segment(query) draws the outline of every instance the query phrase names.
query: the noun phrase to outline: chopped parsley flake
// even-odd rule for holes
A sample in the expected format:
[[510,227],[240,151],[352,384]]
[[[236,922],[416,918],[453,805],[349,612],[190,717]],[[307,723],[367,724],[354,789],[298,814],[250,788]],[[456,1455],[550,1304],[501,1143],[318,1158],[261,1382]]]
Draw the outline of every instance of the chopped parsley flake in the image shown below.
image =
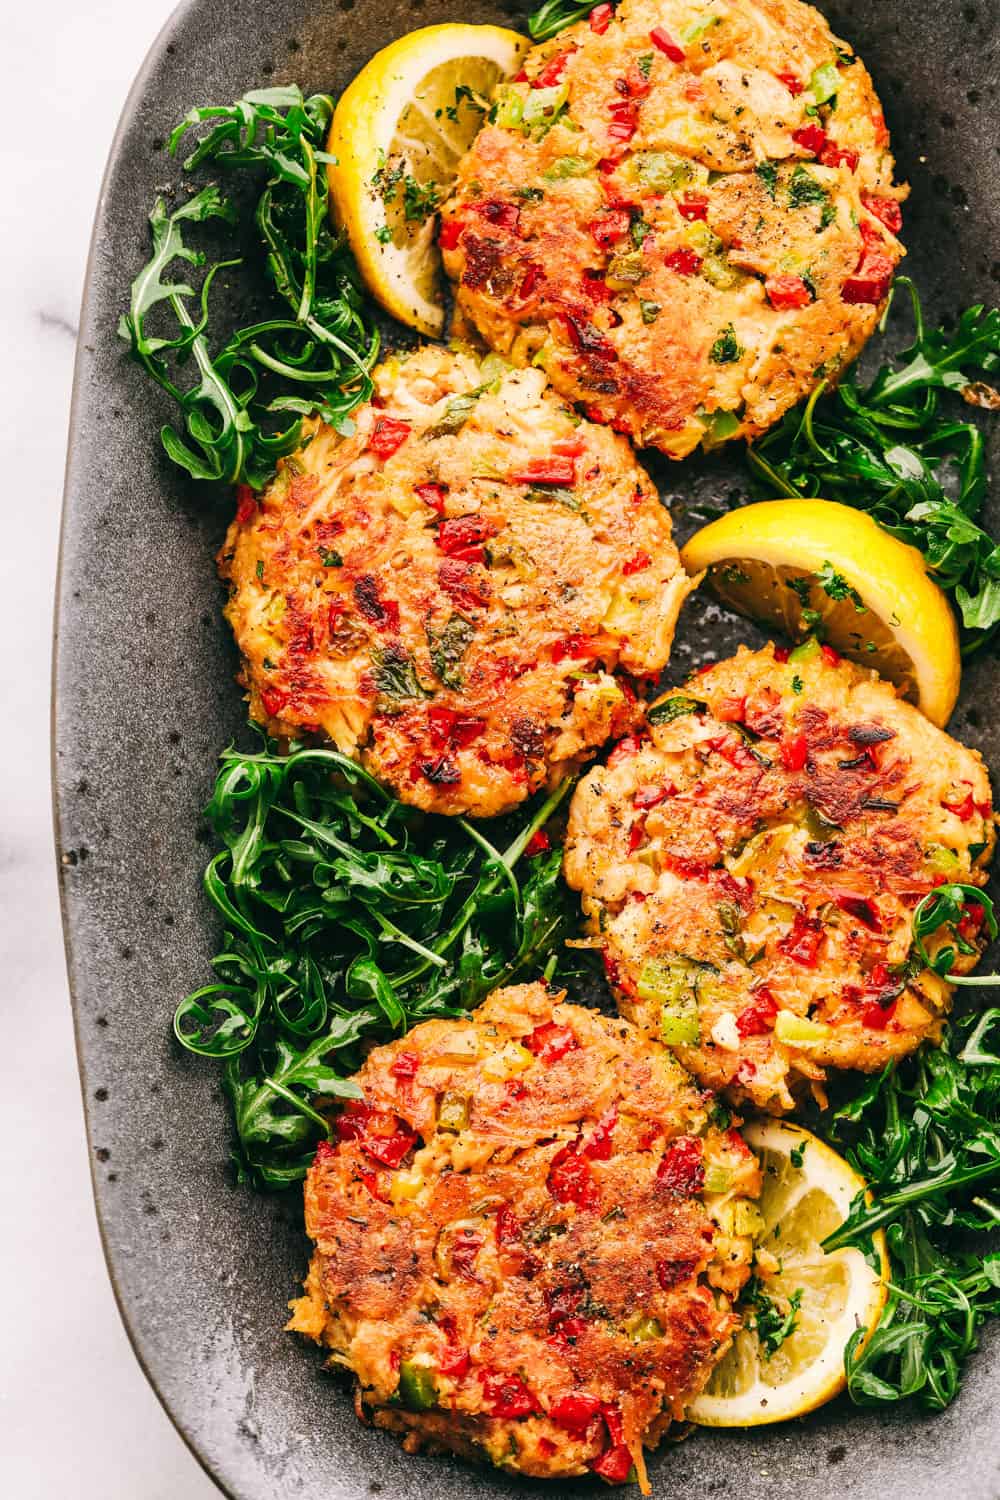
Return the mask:
[[733,325],[730,323],[720,331],[713,343],[709,352],[710,361],[717,364],[735,363],[741,358],[745,351],[737,339]]

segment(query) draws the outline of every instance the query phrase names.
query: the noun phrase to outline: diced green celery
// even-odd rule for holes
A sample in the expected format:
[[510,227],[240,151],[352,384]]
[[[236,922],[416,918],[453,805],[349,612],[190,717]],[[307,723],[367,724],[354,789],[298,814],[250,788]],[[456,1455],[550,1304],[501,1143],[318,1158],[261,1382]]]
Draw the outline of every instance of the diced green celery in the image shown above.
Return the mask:
[[705,16],[691,23],[681,30],[681,39],[683,43],[688,44],[701,38],[709,30],[715,26],[720,24],[724,17],[724,13]]
[[662,1337],[663,1333],[662,1325],[655,1317],[644,1315],[633,1321],[629,1328],[630,1336],[634,1342],[643,1342]]
[[692,180],[693,172],[691,165],[683,160],[665,153],[651,152],[638,152],[632,160],[632,169],[644,185],[656,192],[677,191]]
[[951,876],[960,869],[960,862],[956,853],[942,844],[930,844],[925,851],[925,858],[930,869],[937,873]]
[[500,127],[509,129],[518,127],[521,123],[524,110],[524,99],[517,90],[510,88],[501,88],[498,95],[495,106],[494,122]]
[[724,257],[709,253],[703,260],[701,274],[709,283],[718,289],[728,289],[736,285],[740,279],[740,275],[728,262]]
[[638,978],[637,993],[641,999],[661,1005],[660,1036],[665,1043],[676,1045],[693,1044],[698,1042],[700,1035],[697,997],[694,989],[696,969],[688,959],[673,958],[668,960],[650,959],[645,962]]
[[818,639],[813,636],[804,641],[791,650],[788,659],[790,663],[802,663],[814,660],[820,653],[821,648]]
[[812,1021],[783,1009],[778,1011],[774,1026],[774,1035],[780,1041],[802,1046],[817,1045],[827,1040],[832,1034],[831,1028],[826,1024]]
[[454,1091],[447,1091],[442,1095],[438,1108],[437,1125],[439,1130],[457,1133],[467,1128],[469,1121],[469,1101],[467,1097]]
[[399,1382],[397,1394],[402,1405],[409,1411],[424,1411],[436,1406],[438,1394],[435,1379],[430,1369],[423,1365],[410,1360],[404,1360],[400,1367]]
[[530,130],[540,126],[547,130],[555,121],[568,100],[568,84],[564,83],[556,86],[532,89],[524,102],[520,119],[521,127]]
[[704,1191],[708,1193],[720,1193],[728,1191],[731,1184],[733,1174],[730,1169],[718,1164],[710,1164],[705,1167],[704,1174]]
[[661,1011],[660,1036],[663,1042],[669,1045],[696,1045],[700,1039],[700,1024],[696,997],[692,994],[673,1005],[664,1004]]
[[557,159],[542,175],[546,180],[556,180],[580,177],[586,175],[591,169],[591,164],[582,158],[571,156],[565,156]]
[[825,103],[836,96],[839,88],[840,78],[836,66],[832,63],[826,63],[816,68],[812,73],[808,87],[813,94],[817,104]]
[[734,411],[718,410],[711,413],[699,413],[706,429],[702,441],[703,446],[710,447],[721,443],[732,437],[741,425],[741,419]]
[[616,282],[628,285],[633,285],[641,281],[647,271],[641,251],[633,250],[617,254],[612,257],[607,268],[606,279],[612,284]]
[[712,232],[704,220],[694,220],[686,224],[684,231],[684,237],[687,244],[698,254],[703,257],[713,253],[721,247],[721,241]]
[[744,1235],[757,1236],[764,1230],[764,1220],[756,1204],[746,1198],[739,1198],[734,1201],[733,1233],[737,1235]]

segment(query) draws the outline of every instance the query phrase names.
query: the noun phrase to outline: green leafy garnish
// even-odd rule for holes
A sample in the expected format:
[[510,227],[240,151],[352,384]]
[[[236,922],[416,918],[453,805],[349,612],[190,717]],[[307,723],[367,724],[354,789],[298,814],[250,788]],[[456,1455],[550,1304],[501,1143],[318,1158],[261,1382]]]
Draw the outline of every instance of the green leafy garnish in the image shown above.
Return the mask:
[[391,643],[385,647],[373,649],[371,655],[374,671],[374,680],[377,691],[381,699],[390,701],[431,696],[420,682],[414,659],[400,643]]
[[860,1083],[836,1110],[824,1133],[846,1154],[869,1184],[872,1202],[857,1198],[845,1223],[824,1242],[828,1251],[852,1243],[867,1251],[873,1229],[884,1228],[890,1248],[891,1278],[888,1302],[868,1343],[864,1327],[853,1336],[844,1355],[850,1396],[858,1405],[885,1406],[910,1398],[931,1411],[946,1407],[958,1392],[965,1362],[978,1345],[978,1331],[985,1319],[1000,1314],[1000,1255],[993,1246],[1000,1210],[1000,1009],[994,1008],[949,1026],[941,1046],[926,1045],[919,1053]]
[[655,725],[670,723],[681,717],[699,712],[706,706],[703,702],[682,694],[675,694],[652,706],[648,711],[647,718],[649,723]]
[[475,627],[460,615],[453,614],[439,632],[428,626],[427,634],[432,664],[437,677],[444,686],[453,690],[461,690],[464,680],[462,665],[463,658],[475,634]]
[[747,451],[748,461],[766,496],[822,497],[866,509],[884,528],[919,549],[937,583],[952,596],[962,621],[964,655],[980,649],[1000,628],[1000,547],[977,521],[987,490],[983,435],[975,423],[939,409],[940,392],[958,393],[974,406],[994,409],[1000,398],[986,381],[1000,372],[1000,311],[976,306],[964,311],[952,331],[926,329],[915,288],[902,276],[895,282],[910,292],[916,326],[914,340],[892,364],[884,364],[867,386],[848,375],[830,392],[824,379],[808,402],[789,413],[775,429]]
[[788,183],[787,196],[788,206],[794,210],[806,205],[819,203],[826,204],[829,196],[825,187],[802,166],[796,166]]
[[[169,457],[195,479],[247,483],[260,488],[272,475],[277,461],[300,445],[302,418],[316,413],[342,433],[353,431],[348,414],[372,393],[369,372],[379,351],[378,334],[367,320],[353,262],[343,240],[329,226],[325,141],[334,104],[325,94],[304,98],[299,88],[292,86],[250,92],[234,105],[193,108],[169,138],[171,155],[193,127],[209,127],[183,165],[190,171],[207,164],[216,172],[252,171],[264,174],[253,219],[265,246],[267,279],[283,307],[282,313],[217,336],[210,328],[210,292],[217,273],[243,264],[239,258],[206,262],[206,255],[186,242],[188,228],[214,221],[236,226],[236,204],[211,183],[170,213],[161,197],[150,212],[153,254],[132,283],[129,310],[120,321],[119,333],[147,372],[181,408],[183,429],[163,426],[160,438]],[[184,273],[205,269],[199,288]]]
[[802,1297],[802,1289],[798,1288],[790,1297],[781,1299],[785,1307],[769,1294],[762,1279],[755,1276],[749,1280],[740,1298],[741,1306],[750,1310],[748,1321],[755,1331],[766,1358],[770,1359],[795,1330]]
[[393,798],[356,764],[333,750],[307,749],[287,755],[225,751],[207,817],[220,847],[205,871],[205,890],[224,921],[225,937],[214,961],[216,979],[187,997],[175,1012],[175,1034],[188,1051],[217,1060],[233,1108],[239,1173],[260,1186],[280,1189],[304,1177],[317,1141],[328,1134],[327,1101],[358,1094],[347,1076],[361,1064],[359,1044],[386,1039],[425,1018],[466,1012],[498,986],[541,973],[562,983],[577,972],[564,940],[575,932],[576,906],[560,878],[561,852],[557,847],[521,866],[525,847],[572,790],[568,781],[522,817],[488,825],[490,837],[461,818],[423,818]]
[[719,332],[712,345],[709,352],[709,358],[711,362],[719,364],[733,363],[739,360],[745,352],[738,340],[733,326],[731,323]]
[[585,19],[594,8],[594,3],[575,3],[575,0],[546,0],[528,18],[528,31],[534,41],[539,42],[546,40],[578,21]]

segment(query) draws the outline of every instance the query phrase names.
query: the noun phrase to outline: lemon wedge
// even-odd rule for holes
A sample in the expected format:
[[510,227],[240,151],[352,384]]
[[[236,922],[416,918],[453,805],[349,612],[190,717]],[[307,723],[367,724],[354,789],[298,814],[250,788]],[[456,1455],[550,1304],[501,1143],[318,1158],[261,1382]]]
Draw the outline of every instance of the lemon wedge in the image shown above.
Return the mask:
[[724,605],[798,639],[817,631],[833,648],[891,681],[939,727],[947,722],[960,690],[961,664],[957,627],[946,597],[930,577],[919,552],[886,532],[865,513],[832,501],[787,499],[749,505],[730,512],[698,531],[682,550],[682,562],[691,575],[706,571],[706,584]]
[[742,1427],[774,1423],[809,1413],[845,1388],[844,1349],[858,1326],[873,1331],[884,1307],[889,1269],[886,1245],[881,1230],[873,1236],[881,1270],[873,1270],[859,1249],[843,1248],[826,1255],[820,1243],[844,1221],[851,1203],[865,1185],[850,1165],[810,1132],[784,1121],[770,1120],[751,1123],[742,1134],[761,1162],[764,1186],[758,1205],[764,1223],[756,1245],[756,1282],[772,1327],[794,1310],[794,1327],[769,1354],[760,1300],[744,1308],[744,1324],[703,1392],[686,1411],[689,1420],[705,1426]]
[[529,40],[503,27],[444,23],[410,32],[376,54],[354,79],[338,101],[329,133],[328,152],[336,160],[328,165],[333,214],[345,231],[368,290],[392,316],[426,334],[439,337],[444,327],[440,259],[435,240],[438,207],[450,195],[458,163],[479,130],[497,82],[516,71]]

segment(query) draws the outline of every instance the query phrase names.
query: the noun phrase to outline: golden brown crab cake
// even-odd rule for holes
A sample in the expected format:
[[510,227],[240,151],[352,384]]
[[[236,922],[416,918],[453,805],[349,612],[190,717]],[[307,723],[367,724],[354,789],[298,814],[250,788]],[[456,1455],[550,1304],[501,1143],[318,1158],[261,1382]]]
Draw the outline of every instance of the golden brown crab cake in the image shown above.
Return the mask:
[[375,400],[354,414],[356,433],[346,439],[320,424],[259,498],[246,489],[220,555],[220,570],[231,586],[226,612],[242,655],[252,717],[280,736],[322,735],[363,764],[403,800],[430,811],[490,816],[506,812],[539,788],[553,785],[631,723],[637,710],[632,678],[657,677],[669,656],[677,613],[692,584],[681,568],[667,512],[624,439],[581,419],[547,387],[544,373],[431,347],[380,366]]
[[738,1324],[731,1306],[750,1270],[760,1169],[736,1130],[714,1127],[706,1100],[667,1049],[649,1043],[626,1021],[562,1002],[562,994],[534,984],[497,991],[468,1018],[425,1022],[396,1043],[373,1050],[356,1079],[362,1094],[334,1122],[334,1144],[322,1144],[305,1183],[306,1225],[316,1249],[289,1327],[312,1337],[355,1379],[358,1414],[405,1435],[407,1448],[427,1443],[538,1477],[597,1474],[622,1482],[634,1468],[645,1491],[644,1455],[704,1384]]
[[[911,961],[913,913],[919,901],[944,880],[983,886],[995,839],[990,784],[981,757],[935,727],[883,682],[811,642],[791,654],[742,649],[650,708],[648,737],[631,737],[582,780],[572,802],[565,860],[566,879],[581,893],[589,926],[603,944],[607,971],[623,1011],[647,1033],[664,1039],[702,1083],[774,1112],[787,1111],[810,1082],[818,1095],[828,1067],[875,1071],[938,1032],[952,990],[941,978]],[[980,948],[984,910],[968,905],[962,934]],[[967,972],[975,958],[961,955],[956,967]],[[940,932],[928,942],[932,954],[947,936]]]
[[882,110],[865,66],[813,8],[796,0],[624,0],[613,15],[608,5],[528,53],[521,74],[502,89],[484,128],[460,166],[455,193],[442,213],[441,248],[459,305],[493,347],[519,363],[541,363],[555,386],[594,417],[678,459],[700,444],[761,434],[823,377],[835,378],[874,331],[899,257],[900,199]]

